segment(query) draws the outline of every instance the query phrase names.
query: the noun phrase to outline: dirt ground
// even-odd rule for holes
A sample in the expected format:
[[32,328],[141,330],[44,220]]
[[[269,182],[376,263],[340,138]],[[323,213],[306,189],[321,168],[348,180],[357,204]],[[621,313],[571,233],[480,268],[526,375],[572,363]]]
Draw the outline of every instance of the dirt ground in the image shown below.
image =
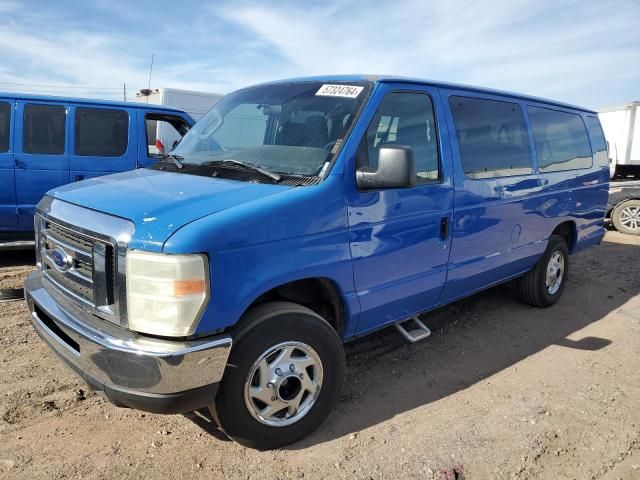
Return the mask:
[[[347,346],[347,379],[338,406],[324,425],[306,440],[285,449],[269,452],[252,451],[229,441],[202,415],[159,416],[115,407],[93,394],[52,355],[30,327],[23,302],[0,303],[0,478],[14,479],[245,478],[278,478],[554,479],[640,479],[640,239],[609,231],[603,244],[572,257],[570,280],[559,304],[543,311],[518,303],[505,287],[498,287],[424,316],[435,333],[428,339],[409,346],[392,327]],[[18,288],[31,267],[32,255],[7,252],[0,257],[0,288]]]

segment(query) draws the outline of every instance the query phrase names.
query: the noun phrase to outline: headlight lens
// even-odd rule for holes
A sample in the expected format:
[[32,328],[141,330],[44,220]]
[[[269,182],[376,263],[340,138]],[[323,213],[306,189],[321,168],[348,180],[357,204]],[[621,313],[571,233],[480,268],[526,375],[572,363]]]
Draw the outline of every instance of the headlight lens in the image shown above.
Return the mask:
[[206,256],[197,254],[185,255],[172,255],[132,250],[127,252],[126,262],[127,304],[129,330],[161,336],[187,336],[193,333],[200,313],[207,300],[209,292],[207,273]]

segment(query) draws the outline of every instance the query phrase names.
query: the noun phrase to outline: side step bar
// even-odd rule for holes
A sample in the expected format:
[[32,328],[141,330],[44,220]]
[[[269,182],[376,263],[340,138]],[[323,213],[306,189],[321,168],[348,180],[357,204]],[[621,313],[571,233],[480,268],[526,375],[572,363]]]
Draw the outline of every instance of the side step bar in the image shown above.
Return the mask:
[[[413,343],[428,337],[431,335],[431,331],[418,317],[418,315],[402,321],[395,324],[395,326],[399,332],[403,335],[408,342]],[[409,322],[413,323],[414,327],[408,330],[404,325],[409,323]]]
[[13,301],[20,300],[24,300],[24,291],[23,287],[18,289],[0,289],[0,303]]
[[5,250],[22,250],[31,249],[35,247],[35,242],[32,240],[17,240],[15,241],[10,241],[4,242],[0,241],[0,251]]

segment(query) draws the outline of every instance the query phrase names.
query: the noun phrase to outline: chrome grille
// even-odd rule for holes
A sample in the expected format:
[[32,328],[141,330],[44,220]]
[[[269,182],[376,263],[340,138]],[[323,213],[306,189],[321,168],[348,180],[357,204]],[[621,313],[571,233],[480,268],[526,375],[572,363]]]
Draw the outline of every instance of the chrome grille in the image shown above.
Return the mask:
[[77,233],[72,230],[56,224],[46,219],[40,232],[41,242],[42,265],[45,276],[57,286],[76,299],[89,306],[95,307],[93,291],[93,240],[89,237]]
[[62,225],[51,219],[42,217],[39,222],[39,246],[41,265],[45,278],[53,288],[76,302],[90,309],[103,318],[118,323],[118,317],[114,308],[116,282],[114,272],[114,245],[76,230],[73,227]]
[[[103,319],[124,327],[128,327],[126,297],[126,255],[128,244],[135,230],[133,222],[101,212],[81,207],[46,195],[39,203],[36,210],[35,225],[36,260],[44,275],[44,286],[60,303],[73,303]],[[62,267],[57,268],[54,256],[55,249],[57,258]]]

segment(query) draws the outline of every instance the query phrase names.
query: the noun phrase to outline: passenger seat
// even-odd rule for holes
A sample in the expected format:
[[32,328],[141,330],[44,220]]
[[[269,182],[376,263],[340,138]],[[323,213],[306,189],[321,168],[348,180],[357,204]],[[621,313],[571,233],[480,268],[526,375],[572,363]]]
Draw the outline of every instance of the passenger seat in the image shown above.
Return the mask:
[[304,146],[321,148],[328,144],[329,142],[328,128],[326,119],[321,115],[314,115],[307,118],[304,125]]

